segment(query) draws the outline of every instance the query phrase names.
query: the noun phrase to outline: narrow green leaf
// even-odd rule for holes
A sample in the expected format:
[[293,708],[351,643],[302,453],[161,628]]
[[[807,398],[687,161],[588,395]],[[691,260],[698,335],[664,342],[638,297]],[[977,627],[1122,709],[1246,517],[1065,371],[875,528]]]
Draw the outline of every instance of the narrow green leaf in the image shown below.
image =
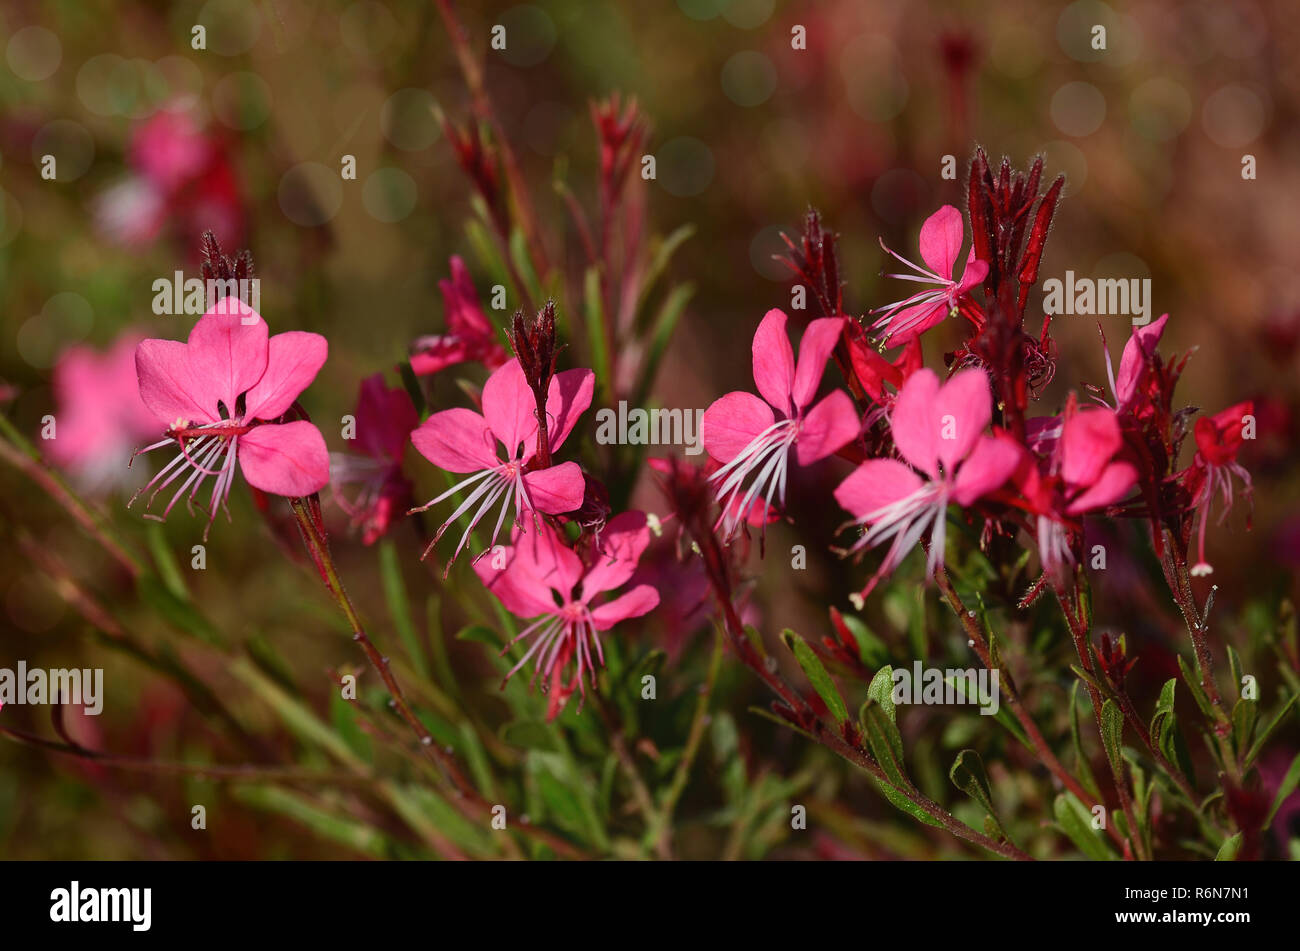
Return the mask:
[[1258,705],[1254,700],[1242,698],[1237,701],[1232,710],[1233,735],[1234,747],[1240,755],[1250,748],[1257,717]]
[[606,317],[601,296],[600,277],[598,267],[592,266],[587,269],[584,280],[584,314],[589,348],[598,387],[602,387],[602,392],[609,392],[609,369],[610,361],[604,329]]
[[841,614],[841,619],[852,635],[857,643],[859,656],[865,666],[872,668],[878,668],[885,665],[889,656],[888,646],[859,618],[850,614]]
[[379,544],[379,557],[382,583],[390,616],[399,637],[413,665],[421,678],[427,680],[429,676],[428,662],[419,640],[410,611],[409,603],[396,548],[391,538],[384,538]]
[[1282,724],[1300,697],[1300,694],[1293,694],[1286,702],[1278,713],[1259,734],[1244,761],[1244,765],[1249,767],[1260,754],[1270,737]]
[[1198,678],[1194,672],[1187,664],[1181,654],[1177,659],[1184,682],[1197,705],[1210,720],[1218,720],[1219,718],[1213,706],[1205,694]]
[[978,753],[971,749],[963,749],[957,756],[949,772],[949,777],[953,784],[982,807],[996,830],[999,837],[1006,838],[992,802],[990,787],[982,761]]
[[860,709],[860,723],[873,757],[896,786],[910,787],[911,783],[907,775],[901,736],[891,717],[874,699],[869,698]]
[[848,711],[832,679],[819,658],[807,644],[802,637],[790,629],[785,629],[781,635],[783,640],[792,651],[801,668],[837,723],[841,725],[848,720]]
[[1110,860],[1114,857],[1101,830],[1092,828],[1092,814],[1071,792],[1059,793],[1054,802],[1054,814],[1058,825],[1067,837],[1088,857],[1095,860]]
[[1243,838],[1242,833],[1238,832],[1229,837],[1225,840],[1215,856],[1215,861],[1235,861],[1237,855],[1242,844]]
[[1293,760],[1279,788],[1267,818],[1264,825],[1265,830],[1270,827],[1282,804],[1296,789],[1300,782],[1300,753]]
[[1122,739],[1124,720],[1122,713],[1115,701],[1108,699],[1103,703],[1101,720],[1103,744],[1113,772],[1118,776],[1123,776]]
[[896,708],[893,696],[893,667],[888,665],[880,668],[873,677],[868,687],[867,696],[876,701],[887,714],[891,722],[896,723]]
[[1078,715],[1080,681],[1076,680],[1072,683],[1070,706],[1071,736],[1073,748],[1076,759],[1076,771],[1083,786],[1095,796],[1099,796],[1099,789],[1088,758],[1084,751]]

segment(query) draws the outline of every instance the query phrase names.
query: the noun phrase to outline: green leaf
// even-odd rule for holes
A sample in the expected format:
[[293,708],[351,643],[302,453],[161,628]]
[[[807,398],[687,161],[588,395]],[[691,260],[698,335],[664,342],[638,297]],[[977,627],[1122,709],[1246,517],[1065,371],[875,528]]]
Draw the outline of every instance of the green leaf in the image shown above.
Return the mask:
[[869,684],[867,694],[869,698],[875,700],[886,713],[892,723],[896,723],[896,708],[893,696],[893,667],[887,665],[878,670]]
[[1229,664],[1230,675],[1232,678],[1236,691],[1240,692],[1242,688],[1242,684],[1244,676],[1244,670],[1238,653],[1233,646],[1229,645],[1226,648]]
[[1237,701],[1232,710],[1232,718],[1234,747],[1240,755],[1250,747],[1257,716],[1258,704],[1253,700],[1242,698]]
[[938,828],[943,828],[942,824],[897,790],[877,780],[877,785],[888,801],[900,810],[925,824]]
[[604,309],[601,294],[600,274],[597,266],[591,266],[586,271],[584,281],[584,314],[589,348],[598,387],[604,392],[609,392],[609,371],[610,357],[606,342]]
[[534,751],[529,754],[528,763],[547,813],[561,828],[603,849],[609,846],[603,825],[599,819],[592,793],[596,784],[573,768],[562,756]]
[[852,635],[857,643],[859,656],[865,666],[872,668],[878,668],[886,664],[889,656],[889,650],[885,643],[869,629],[867,625],[859,618],[850,614],[840,614],[841,619]]
[[1190,757],[1184,740],[1177,726],[1175,711],[1175,701],[1177,678],[1171,678],[1163,685],[1150,726],[1150,732],[1152,743],[1168,762],[1177,766],[1194,785],[1194,778]]
[[508,744],[526,749],[537,749],[550,752],[559,750],[550,726],[540,721],[522,720],[504,724],[499,731],[500,738]]
[[1077,679],[1071,686],[1070,714],[1072,743],[1076,759],[1076,771],[1084,788],[1099,798],[1099,788],[1091,768],[1089,760],[1083,749],[1081,733],[1078,716],[1078,696],[1080,683]]
[[1293,760],[1279,788],[1263,828],[1268,829],[1284,801],[1295,791],[1300,782],[1300,753]]
[[1177,659],[1185,683],[1195,702],[1208,719],[1217,721],[1219,717],[1203,690],[1198,678],[1181,655]]
[[384,538],[379,545],[379,558],[382,583],[389,613],[397,633],[413,665],[421,678],[427,680],[430,674],[427,659],[419,641],[410,611],[409,603],[396,548],[391,538]]
[[1243,836],[1241,832],[1237,832],[1225,840],[1215,856],[1215,861],[1235,861],[1237,855],[1242,844]]
[[638,303],[638,310],[643,309],[658,280],[662,275],[678,247],[695,233],[696,228],[693,224],[687,223],[680,226],[660,242],[651,257],[650,264],[646,270]]
[[827,707],[837,724],[842,725],[848,720],[848,711],[833,681],[819,658],[800,635],[789,629],[782,631],[782,639],[791,650],[815,690]]
[[147,546],[157,568],[160,579],[169,591],[179,599],[189,602],[190,598],[184,578],[174,554],[167,542],[163,524],[155,521],[145,521]]
[[281,814],[301,824],[317,835],[341,844],[357,852],[379,859],[393,858],[395,850],[393,844],[380,832],[353,819],[331,813],[314,803],[307,796],[270,785],[235,786],[231,793],[236,799],[251,807]]
[[860,725],[874,758],[895,785],[910,787],[911,783],[907,777],[901,735],[890,714],[873,698],[867,698],[860,711]]
[[1092,828],[1092,814],[1071,792],[1059,793],[1054,802],[1054,814],[1058,825],[1067,837],[1088,857],[1095,860],[1110,860],[1114,857],[1101,830]]
[[996,830],[999,837],[1005,838],[992,801],[990,787],[982,761],[978,753],[971,749],[963,749],[957,756],[949,772],[949,777],[953,784],[982,807]]
[[152,576],[142,575],[137,582],[137,590],[142,600],[168,623],[177,629],[219,648],[225,649],[227,645],[222,635],[191,603],[178,597],[163,583]]
[[498,650],[503,646],[500,638],[496,631],[484,625],[468,625],[460,630],[456,635],[456,639],[481,643]]
[[1259,734],[1244,761],[1244,765],[1249,767],[1260,754],[1270,737],[1281,725],[1300,697],[1300,694],[1293,694],[1287,701],[1279,712]]
[[1117,776],[1123,776],[1122,738],[1124,723],[1123,715],[1115,701],[1108,699],[1103,704],[1101,720],[1101,733],[1106,754],[1113,772]]

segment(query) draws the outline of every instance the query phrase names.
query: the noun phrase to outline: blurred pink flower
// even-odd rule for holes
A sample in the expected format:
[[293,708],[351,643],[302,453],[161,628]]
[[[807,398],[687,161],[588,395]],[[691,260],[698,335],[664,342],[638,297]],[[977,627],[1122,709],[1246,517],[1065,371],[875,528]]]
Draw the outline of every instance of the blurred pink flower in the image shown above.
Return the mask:
[[[402,457],[411,433],[419,424],[418,414],[409,394],[400,386],[390,388],[385,385],[383,374],[376,373],[362,382],[354,417],[356,444],[361,453],[330,453],[331,480],[335,498],[363,533],[363,544],[370,545],[386,534],[392,522],[403,515],[411,503],[412,484],[402,473]],[[359,494],[352,500],[347,499],[342,489],[353,485],[360,485]]]
[[134,129],[127,150],[127,162],[134,174],[100,194],[93,209],[98,228],[110,239],[129,246],[145,245],[157,239],[170,222],[178,235],[194,235],[210,229],[239,244],[242,239],[244,215],[235,173],[221,139],[202,130],[189,112],[161,109]]
[[981,283],[988,273],[988,263],[977,259],[973,245],[959,274],[956,270],[964,237],[964,225],[961,212],[951,205],[944,205],[923,223],[919,240],[921,256],[928,269],[908,261],[881,243],[882,249],[918,274],[889,274],[893,278],[936,286],[871,312],[882,314],[873,325],[873,329],[885,328],[884,340],[891,346],[907,342],[941,322],[954,311],[960,298]]
[[[775,499],[784,507],[786,479],[791,446],[799,466],[807,466],[838,451],[857,436],[861,423],[851,400],[842,390],[834,390],[808,411],[845,321],[841,317],[812,320],[803,335],[797,366],[786,330],[787,316],[779,309],[770,310],[758,327],[752,344],[754,381],[762,399],[744,391],[732,391],[714,402],[702,417],[701,430],[705,450],[722,465],[709,479],[718,485],[717,493],[725,537],[732,538],[742,521],[751,519],[756,506],[761,521]],[[746,490],[745,483],[754,472],[756,476]]]
[[412,345],[411,366],[416,375],[427,375],[439,372],[449,366],[464,362],[480,362],[493,371],[506,362],[507,354],[497,337],[495,329],[483,310],[467,268],[459,255],[450,258],[451,278],[438,281],[443,298],[447,330],[445,334],[420,337]]
[[[596,664],[604,665],[602,642],[598,635],[621,621],[646,614],[659,603],[659,594],[650,584],[637,585],[620,596],[593,607],[594,597],[622,586],[630,580],[651,537],[644,512],[627,512],[610,519],[602,533],[600,548],[586,565],[574,551],[564,546],[552,528],[542,523],[534,533],[516,532],[511,546],[504,549],[504,567],[494,558],[476,562],[475,571],[483,582],[510,612],[521,618],[537,618],[513,639],[503,652],[518,642],[531,638],[528,648],[504,678],[508,680],[528,661],[535,660],[534,684],[540,675],[548,685],[548,721],[559,714],[576,688],[585,695],[584,673],[594,685]],[[564,672],[570,661],[576,662],[572,678],[566,682]]]
[[50,460],[66,470],[86,489],[97,490],[132,482],[128,465],[133,451],[142,439],[157,432],[157,420],[140,399],[135,366],[135,350],[141,338],[137,335],[124,335],[103,353],[81,344],[64,349],[54,369],[53,386],[57,406],[55,438],[48,442]]
[[1245,440],[1248,421],[1253,431],[1254,406],[1252,401],[1243,401],[1212,416],[1203,416],[1197,419],[1194,428],[1197,451],[1190,469],[1190,483],[1193,488],[1193,505],[1197,510],[1198,562],[1190,568],[1192,576],[1205,576],[1214,570],[1205,558],[1205,534],[1211,508],[1216,495],[1222,500],[1221,523],[1234,503],[1233,476],[1241,481],[1247,500],[1251,498],[1252,484],[1250,473],[1236,460]]
[[271,424],[290,410],[299,394],[312,382],[328,355],[327,341],[318,334],[293,331],[270,336],[264,319],[235,297],[219,300],[193,327],[187,342],[157,339],[142,340],[135,353],[140,397],[166,432],[166,438],[140,451],[145,452],[175,443],[180,451],[138,494],[153,488],[148,505],[165,488],[186,472],[190,473],[164,509],[163,519],[187,490],[189,507],[207,476],[217,476],[208,504],[209,518],[205,538],[219,507],[225,508],[238,464],[250,486],[272,494],[298,498],[317,492],[329,482],[329,456],[321,432],[306,419]]
[[[536,402],[517,359],[512,359],[490,375],[482,391],[482,416],[466,408],[453,408],[434,413],[410,435],[415,448],[434,465],[452,473],[474,473],[412,512],[423,511],[477,482],[477,486],[444,522],[425,551],[425,558],[450,525],[479,503],[447,566],[448,570],[466,544],[475,526],[502,496],[501,508],[488,549],[495,545],[513,498],[517,524],[526,513],[556,514],[573,511],[583,505],[585,481],[580,467],[571,461],[540,469],[528,469],[535,457],[537,433]],[[549,448],[556,452],[592,401],[595,374],[589,369],[572,369],[555,374],[550,383],[547,401]],[[506,449],[502,459],[498,442]]]
[[895,459],[872,459],[863,463],[834,490],[835,498],[866,530],[849,550],[855,551],[894,539],[884,561],[858,597],[864,598],[878,581],[894,569],[926,531],[930,532],[928,567],[930,574],[943,564],[947,506],[951,501],[965,507],[1000,487],[1015,470],[1021,455],[1013,442],[984,434],[992,418],[992,399],[989,380],[983,369],[963,370],[941,385],[936,373],[924,368],[911,375],[901,387],[890,415],[890,426],[897,450],[907,464]]

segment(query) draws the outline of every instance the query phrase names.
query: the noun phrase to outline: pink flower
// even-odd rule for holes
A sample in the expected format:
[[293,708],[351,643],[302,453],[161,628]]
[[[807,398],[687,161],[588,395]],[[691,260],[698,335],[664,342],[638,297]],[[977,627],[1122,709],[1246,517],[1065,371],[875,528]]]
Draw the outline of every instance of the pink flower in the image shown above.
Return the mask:
[[889,274],[892,278],[937,286],[871,312],[881,314],[872,329],[885,328],[884,341],[890,345],[905,343],[938,324],[955,312],[959,299],[982,282],[988,273],[988,263],[977,259],[972,245],[960,274],[956,270],[964,237],[964,225],[961,213],[954,206],[944,205],[925,221],[920,232],[920,254],[928,269],[910,262],[891,250],[881,240],[881,248],[918,274]]
[[482,363],[491,371],[506,363],[507,355],[480,303],[470,275],[462,259],[454,255],[450,260],[452,279],[441,279],[439,283],[445,306],[447,334],[420,337],[412,345],[414,352],[410,359],[413,371],[418,375],[429,375],[459,363],[472,361]]
[[[536,618],[503,649],[531,638],[527,650],[506,676],[506,681],[528,662],[534,660],[534,684],[540,675],[549,686],[548,720],[556,717],[576,688],[585,695],[584,673],[595,686],[595,666],[604,664],[600,634],[621,621],[646,614],[659,603],[659,594],[650,584],[637,585],[620,596],[593,607],[593,598],[627,584],[651,538],[645,514],[627,511],[610,520],[601,535],[601,549],[593,553],[589,565],[563,544],[552,529],[543,523],[535,533],[516,532],[513,545],[491,559],[476,561],[475,570],[483,582],[510,612],[524,619]],[[571,660],[575,663],[572,678],[566,681],[564,672]]]
[[807,466],[836,452],[859,435],[860,420],[849,396],[836,389],[810,409],[829,356],[839,338],[844,318],[823,318],[811,321],[802,337],[797,367],[786,331],[787,316],[778,308],[767,312],[754,337],[752,347],[754,380],[762,399],[742,390],[729,393],[713,403],[703,416],[701,428],[704,447],[714,459],[723,464],[709,479],[718,484],[717,495],[727,538],[733,537],[741,522],[766,513],[774,498],[784,507],[786,479],[791,446],[799,466]]
[[980,369],[963,370],[941,385],[935,372],[924,368],[911,375],[902,386],[889,417],[896,448],[907,464],[895,459],[874,459],[864,462],[834,490],[835,499],[867,530],[851,548],[851,552],[894,540],[877,573],[858,597],[863,599],[883,576],[891,572],[925,533],[930,532],[928,569],[931,574],[943,563],[947,507],[951,501],[965,507],[1000,487],[1016,468],[1020,458],[1019,448],[1008,440],[984,434],[992,418],[992,399],[988,376]]
[[1156,351],[1169,317],[1166,313],[1147,326],[1134,329],[1123,350],[1118,377],[1114,373],[1108,350],[1106,354],[1107,372],[1112,391],[1116,401],[1115,408],[1121,412],[1131,412],[1140,417],[1146,414],[1144,410],[1151,402],[1150,383],[1150,361]]
[[105,353],[81,345],[69,347],[60,356],[54,370],[53,385],[57,406],[55,438],[49,442],[49,455],[55,463],[71,472],[84,487],[94,490],[129,481],[128,463],[135,448],[144,437],[157,433],[157,420],[140,399],[135,366],[135,350],[140,338],[135,335],[124,335]]
[[1065,566],[1075,564],[1068,523],[1071,519],[1117,503],[1138,481],[1138,469],[1122,456],[1124,442],[1118,415],[1109,408],[1077,410],[1072,396],[1063,416],[1027,421],[1027,432],[1039,434],[1034,443],[1036,449],[1047,454],[1045,474],[1032,457],[1018,470],[1016,480],[1031,512],[1036,513],[1039,551],[1044,570],[1055,575]]
[[[535,457],[538,428],[535,400],[517,359],[512,359],[490,375],[482,391],[482,415],[461,407],[433,413],[410,437],[417,450],[434,465],[453,473],[474,473],[412,512],[423,511],[471,485],[476,486],[438,530],[425,552],[425,557],[450,525],[478,503],[448,565],[448,571],[480,519],[501,499],[501,508],[489,547],[494,546],[513,498],[517,525],[526,513],[560,514],[582,506],[585,482],[580,467],[571,461],[540,469],[528,469]],[[549,385],[547,404],[549,448],[557,451],[591,403],[595,374],[587,368],[557,372]],[[497,444],[504,446],[504,457]]]
[[250,485],[267,493],[298,498],[320,491],[329,481],[329,456],[319,429],[306,420],[272,423],[293,408],[296,398],[313,380],[328,355],[327,340],[318,334],[293,331],[270,336],[264,319],[236,298],[228,297],[218,301],[193,327],[186,342],[158,339],[143,340],[135,351],[140,397],[168,437],[140,451],[145,452],[175,443],[180,453],[158,472],[142,492],[153,488],[148,504],[166,487],[189,472],[163,512],[164,519],[187,489],[189,508],[207,476],[216,477],[208,503],[209,521],[204,532],[205,539],[219,508],[225,508],[238,465]]
[[[411,484],[402,473],[402,457],[411,433],[419,424],[418,413],[408,393],[400,386],[389,388],[385,385],[383,374],[377,373],[362,381],[354,418],[356,442],[361,454],[331,453],[331,479],[336,500],[363,532],[363,544],[370,545],[384,535],[395,518],[400,517],[411,504]],[[354,500],[347,500],[341,490],[347,485],[360,485],[360,492]]]
[[134,129],[127,151],[127,162],[136,173],[99,195],[94,210],[98,227],[111,239],[131,247],[155,241],[170,221],[178,234],[194,234],[213,229],[239,244],[244,224],[244,215],[234,169],[220,140],[204,131],[188,112],[162,109]]
[[1221,497],[1223,509],[1219,518],[1221,523],[1234,503],[1233,475],[1241,480],[1248,500],[1252,492],[1252,481],[1248,471],[1236,460],[1247,436],[1253,438],[1254,420],[1254,406],[1252,401],[1243,401],[1212,416],[1198,418],[1193,429],[1197,450],[1191,467],[1189,484],[1193,486],[1193,505],[1198,511],[1198,561],[1191,569],[1192,576],[1205,576],[1214,571],[1205,556],[1205,531],[1215,495]]

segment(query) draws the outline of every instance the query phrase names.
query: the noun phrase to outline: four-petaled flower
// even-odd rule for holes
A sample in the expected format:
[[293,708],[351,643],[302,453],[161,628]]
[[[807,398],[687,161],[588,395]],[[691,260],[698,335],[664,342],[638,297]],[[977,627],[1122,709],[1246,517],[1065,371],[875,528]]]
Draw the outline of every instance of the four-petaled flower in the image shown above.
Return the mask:
[[[594,597],[627,584],[651,538],[644,512],[625,512],[609,520],[601,534],[601,544],[585,564],[578,554],[564,545],[550,526],[542,522],[536,532],[516,532],[512,545],[474,563],[479,578],[512,614],[532,621],[503,649],[503,654],[516,643],[530,639],[527,649],[506,675],[506,681],[528,662],[534,660],[533,684],[541,676],[548,692],[548,720],[558,715],[575,689],[585,694],[584,674],[595,684],[595,666],[604,664],[601,634],[623,620],[643,616],[659,604],[659,593],[649,584],[637,585],[614,599],[593,605]],[[566,679],[565,671],[572,660],[573,675]]]
[[729,539],[742,523],[757,513],[761,519],[775,500],[784,507],[789,452],[793,446],[798,464],[805,467],[838,451],[858,435],[861,424],[851,399],[841,390],[833,391],[810,409],[827,361],[844,327],[844,318],[821,318],[810,322],[801,341],[797,366],[786,331],[787,316],[778,308],[768,311],[754,337],[752,347],[754,380],[762,399],[744,391],[732,391],[713,403],[703,416],[701,427],[704,448],[722,465],[710,478],[717,486],[717,497],[723,511],[719,518]]
[[[411,433],[419,423],[418,414],[409,394],[400,386],[387,388],[382,374],[374,374],[362,382],[354,417],[355,437],[360,454],[331,453],[331,478],[335,498],[363,533],[363,544],[370,545],[384,535],[395,518],[400,517],[411,504],[411,483],[402,473],[402,457]],[[354,499],[347,499],[341,489],[350,485],[360,485],[360,491]]]
[[982,369],[963,370],[941,385],[936,373],[924,368],[912,374],[902,386],[890,414],[890,426],[895,444],[904,461],[874,458],[863,463],[834,490],[835,499],[866,529],[850,550],[855,551],[893,539],[882,565],[855,600],[865,598],[876,583],[896,566],[926,532],[930,531],[928,568],[931,574],[943,564],[947,505],[952,501],[964,507],[999,488],[1015,470],[1020,457],[1018,447],[1009,440],[984,434],[992,418],[992,400],[989,379]]
[[451,278],[438,281],[444,302],[447,333],[440,335],[424,336],[413,342],[410,360],[412,370],[418,375],[434,374],[450,366],[465,362],[480,362],[493,371],[506,362],[507,355],[482,307],[468,270],[459,255],[450,258]]
[[961,297],[983,282],[988,272],[988,263],[977,259],[973,245],[959,274],[956,270],[965,236],[962,214],[954,206],[944,205],[925,221],[920,232],[920,254],[928,269],[907,260],[880,242],[886,252],[917,273],[886,275],[897,279],[936,286],[922,290],[911,296],[873,311],[881,315],[873,325],[873,329],[884,329],[883,340],[890,346],[905,343],[938,324],[955,311]]
[[[522,525],[525,514],[561,514],[581,507],[584,495],[584,479],[580,467],[572,461],[530,470],[535,459],[538,424],[535,400],[518,361],[512,358],[489,377],[482,391],[482,415],[465,408],[453,408],[434,413],[410,436],[417,450],[434,465],[452,473],[474,473],[412,512],[423,511],[469,486],[475,487],[439,528],[425,552],[425,557],[450,525],[477,505],[448,565],[448,571],[482,517],[501,499],[501,508],[488,549],[495,545],[513,499],[516,522]],[[588,369],[574,369],[555,374],[550,383],[546,406],[550,450],[558,450],[592,400],[595,373]]]
[[1252,481],[1248,471],[1236,460],[1246,438],[1253,438],[1254,406],[1252,400],[1233,405],[1212,416],[1197,418],[1193,433],[1198,448],[1190,470],[1194,487],[1193,504],[1197,511],[1198,562],[1190,569],[1193,576],[1205,576],[1214,570],[1205,557],[1205,532],[1215,494],[1221,498],[1223,508],[1218,521],[1224,520],[1234,501],[1233,475],[1241,480],[1248,500],[1252,491]]
[[205,539],[219,508],[225,508],[238,466],[251,486],[265,492],[290,497],[310,496],[329,483],[329,459],[323,436],[313,424],[302,419],[281,423],[270,422],[285,415],[325,362],[329,348],[324,336],[295,330],[270,337],[264,319],[236,297],[221,298],[194,326],[186,342],[158,339],[142,340],[135,353],[140,397],[166,433],[166,438],[139,451],[146,452],[175,443],[180,452],[136,496],[151,489],[149,505],[162,490],[188,473],[164,510],[164,518],[188,489],[187,505],[192,510],[195,497],[208,476],[216,477],[207,506],[209,517]]

